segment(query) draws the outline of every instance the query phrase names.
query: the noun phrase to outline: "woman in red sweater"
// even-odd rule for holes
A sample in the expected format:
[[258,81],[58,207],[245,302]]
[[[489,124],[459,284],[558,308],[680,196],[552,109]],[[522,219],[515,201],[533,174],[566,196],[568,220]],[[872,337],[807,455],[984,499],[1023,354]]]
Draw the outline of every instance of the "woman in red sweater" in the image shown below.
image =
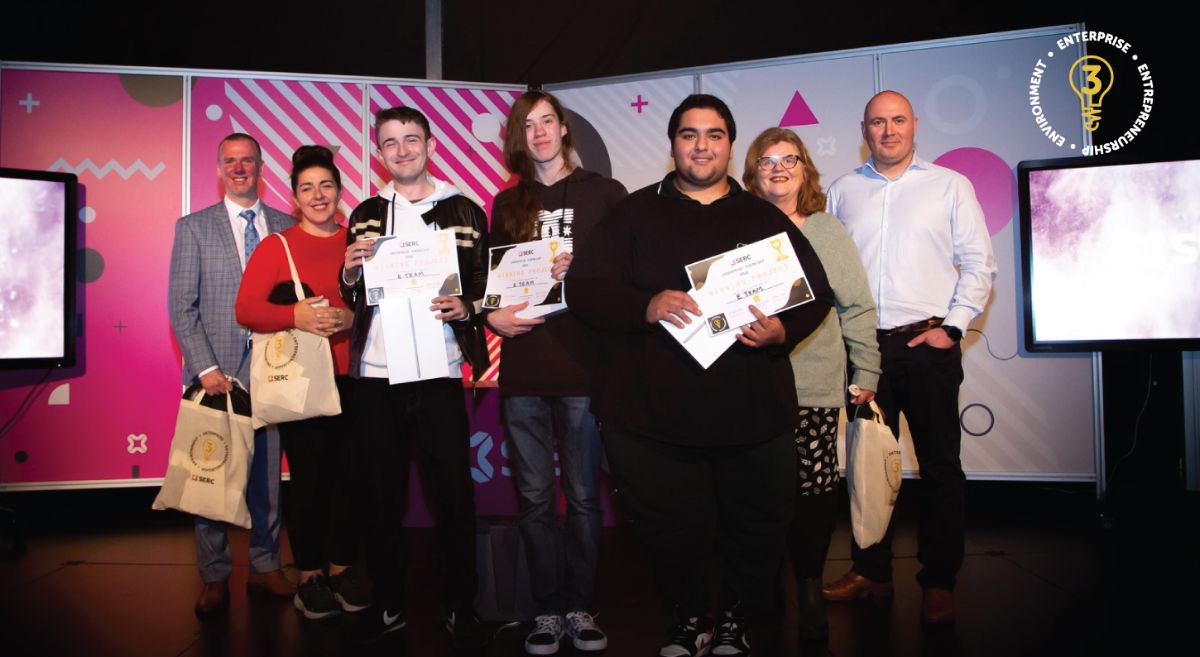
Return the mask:
[[[320,146],[303,146],[294,153],[291,180],[294,199],[301,216],[298,225],[263,239],[246,266],[236,304],[237,322],[257,332],[272,332],[295,328],[329,338],[343,410],[351,395],[346,390],[349,355],[349,330],[353,317],[339,293],[338,276],[344,256],[346,231],[335,219],[341,192],[341,180],[330,150]],[[355,522],[349,488],[353,481],[353,457],[343,422],[344,414],[278,424],[292,479],[285,511],[295,564],[301,575],[294,605],[309,619],[319,619],[344,611],[358,611],[369,605],[369,591],[359,574],[349,566],[357,553],[360,523]],[[297,301],[284,246],[278,235],[286,238],[307,298]]]

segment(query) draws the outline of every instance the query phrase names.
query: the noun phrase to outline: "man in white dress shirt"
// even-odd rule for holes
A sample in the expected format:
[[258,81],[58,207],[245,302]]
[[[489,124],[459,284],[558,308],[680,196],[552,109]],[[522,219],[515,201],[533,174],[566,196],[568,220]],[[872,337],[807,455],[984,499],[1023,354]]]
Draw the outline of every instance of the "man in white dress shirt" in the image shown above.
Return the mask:
[[[954,621],[953,590],[964,552],[964,476],[960,459],[961,435],[958,412],[958,395],[963,376],[960,342],[971,321],[985,309],[996,270],[990,239],[982,211],[970,182],[962,175],[916,157],[914,140],[918,123],[908,99],[893,91],[883,91],[868,101],[861,130],[872,155],[865,164],[835,181],[828,191],[828,210],[842,220],[860,251],[877,307],[877,329],[883,372],[876,398],[893,433],[899,436],[899,412],[905,413],[911,432],[922,479],[905,486],[906,494],[918,494],[919,581],[924,591],[921,617],[932,624]],[[882,542],[865,548],[852,544],[853,568],[840,579],[824,586],[826,600],[842,600],[891,596],[891,526]]]

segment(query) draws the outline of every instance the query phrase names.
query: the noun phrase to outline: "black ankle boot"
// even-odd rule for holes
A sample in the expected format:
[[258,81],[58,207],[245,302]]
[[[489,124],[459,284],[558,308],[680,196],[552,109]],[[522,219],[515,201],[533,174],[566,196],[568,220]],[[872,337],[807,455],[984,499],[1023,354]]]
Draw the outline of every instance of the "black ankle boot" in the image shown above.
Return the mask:
[[798,628],[800,637],[807,639],[819,639],[828,636],[828,626],[823,598],[821,590],[822,584],[820,578],[809,578],[798,581]]

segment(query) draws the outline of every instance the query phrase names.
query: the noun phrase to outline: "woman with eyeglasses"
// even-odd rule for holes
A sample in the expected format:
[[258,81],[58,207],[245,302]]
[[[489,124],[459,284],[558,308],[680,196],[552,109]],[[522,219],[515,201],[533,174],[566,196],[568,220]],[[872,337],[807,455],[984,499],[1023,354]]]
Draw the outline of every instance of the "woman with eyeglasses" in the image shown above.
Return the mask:
[[836,447],[839,412],[846,399],[847,354],[851,371],[850,381],[861,389],[850,401],[860,405],[872,400],[881,371],[877,340],[875,306],[858,250],[839,220],[825,211],[826,197],[819,186],[819,174],[803,142],[792,130],[771,127],[759,135],[748,148],[743,176],[747,190],[777,206],[803,233],[821,259],[837,302],[820,327],[794,349],[790,355],[800,409],[796,432],[798,474],[795,513],[787,541],[798,583],[799,630],[805,638],[820,638],[828,633],[821,588],[821,576],[833,529],[837,498],[832,494],[840,480]]

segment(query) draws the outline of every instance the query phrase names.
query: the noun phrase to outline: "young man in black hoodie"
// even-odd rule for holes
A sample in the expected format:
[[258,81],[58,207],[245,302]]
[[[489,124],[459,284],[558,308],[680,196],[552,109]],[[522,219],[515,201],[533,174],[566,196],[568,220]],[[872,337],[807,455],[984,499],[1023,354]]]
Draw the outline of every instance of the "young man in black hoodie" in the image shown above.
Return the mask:
[[[520,526],[527,550],[533,597],[539,613],[524,645],[528,655],[557,654],[560,639],[567,634],[577,650],[604,650],[608,639],[593,618],[592,603],[602,521],[598,477],[602,456],[599,430],[590,411],[591,375],[597,364],[594,332],[569,312],[546,318],[525,319],[516,315],[526,304],[506,305],[486,315],[492,330],[504,337],[499,379],[504,405],[508,444],[519,495]],[[556,239],[562,244],[551,273],[560,280],[570,266],[573,251],[584,245],[603,215],[627,193],[619,182],[576,166],[572,161],[572,137],[567,115],[556,97],[542,91],[528,91],[515,102],[508,118],[505,145],[506,164],[520,182],[497,195],[493,208],[493,247],[542,239]],[[559,469],[567,510],[564,541],[558,538],[555,470]]]
[[[428,175],[428,162],[437,145],[425,116],[413,108],[397,107],[378,112],[375,121],[377,156],[392,176],[388,185],[354,209],[348,223],[346,258],[341,274],[342,294],[355,313],[351,337],[350,375],[356,379],[353,398],[342,402],[348,408],[362,451],[372,520],[367,565],[374,585],[374,634],[384,634],[404,627],[401,534],[408,487],[409,453],[415,456],[426,499],[434,515],[447,628],[462,640],[465,628],[478,626],[472,603],[477,590],[474,490],[469,467],[469,434],[460,369],[464,361],[480,373],[489,362],[477,310],[486,285],[488,240],[486,214],[452,185]],[[453,229],[464,294],[432,297],[429,310],[445,323],[448,377],[390,385],[380,307],[367,304],[361,264],[375,252],[373,238],[407,232]]]
[[[676,607],[677,622],[658,654],[662,657],[692,657],[711,641],[713,654],[746,656],[750,651],[747,623],[771,607],[794,501],[795,483],[794,425],[797,409],[789,352],[821,323],[832,304],[832,294],[820,263],[806,239],[776,207],[742,190],[727,172],[737,127],[725,102],[710,95],[692,95],[675,108],[668,126],[675,169],[660,182],[631,194],[608,215],[576,257],[567,278],[571,311],[603,332],[607,355],[593,388],[593,410],[600,421],[621,505],[633,518],[656,571]],[[738,341],[705,370],[658,323],[665,320],[680,327],[698,320],[701,311],[690,295],[685,265],[782,232],[787,232],[816,299],[773,317],[762,316],[740,329]],[[715,543],[723,581],[722,612],[714,629],[703,572]]]

